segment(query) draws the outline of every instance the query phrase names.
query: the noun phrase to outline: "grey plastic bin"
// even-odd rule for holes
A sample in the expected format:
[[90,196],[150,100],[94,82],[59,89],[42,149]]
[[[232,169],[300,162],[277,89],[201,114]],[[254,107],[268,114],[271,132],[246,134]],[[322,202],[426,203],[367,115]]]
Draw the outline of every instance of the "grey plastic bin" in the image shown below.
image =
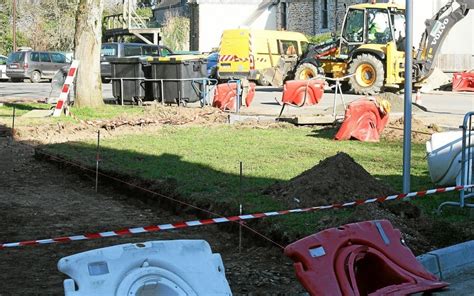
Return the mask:
[[153,83],[153,96],[161,101],[164,99],[164,103],[172,104],[170,103],[182,104],[184,105],[189,102],[195,102],[201,100],[203,95],[204,89],[203,80],[199,80],[207,77],[207,60],[203,58],[184,56],[177,56],[173,57],[164,57],[156,58],[151,62],[152,68],[152,79],[194,79],[196,80],[180,81],[163,81],[163,83],[158,81]]
[[[121,95],[123,95],[123,101],[129,101],[139,103],[142,101],[149,101],[157,99],[153,95],[152,83],[141,80],[124,80],[114,79],[112,85],[112,91],[114,98],[120,101],[122,100]],[[151,66],[149,62],[152,58],[144,57],[127,57],[125,58],[121,58],[111,59],[112,78],[130,78],[147,79],[151,78]],[[124,86],[120,86],[122,82]]]

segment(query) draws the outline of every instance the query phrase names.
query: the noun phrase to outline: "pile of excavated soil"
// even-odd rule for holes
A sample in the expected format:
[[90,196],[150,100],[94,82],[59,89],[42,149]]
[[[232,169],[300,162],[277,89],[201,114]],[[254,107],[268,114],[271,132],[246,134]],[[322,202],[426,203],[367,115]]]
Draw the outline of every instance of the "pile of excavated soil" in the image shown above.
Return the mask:
[[97,129],[102,129],[101,137],[107,137],[117,134],[121,135],[126,134],[142,133],[145,131],[155,131],[166,125],[182,126],[199,125],[208,125],[219,124],[227,122],[227,114],[217,109],[209,107],[201,108],[182,108],[158,105],[156,106],[147,107],[143,115],[129,114],[125,113],[109,120],[82,120],[78,122],[64,122],[29,125],[25,126],[21,124],[21,117],[16,120],[20,123],[16,129],[17,137],[23,140],[44,143],[55,143],[97,138]]
[[340,152],[336,155],[323,160],[317,165],[287,182],[279,182],[266,189],[265,192],[284,202],[291,207],[308,207],[321,205],[325,205],[338,202],[351,201],[362,198],[377,197],[393,194],[395,191],[372,176],[361,166],[345,153]]
[[[412,142],[423,143],[429,140],[432,134],[443,130],[435,124],[427,125],[422,121],[412,117]],[[402,117],[395,120],[392,120],[385,128],[382,134],[382,138],[392,141],[399,141],[403,139],[404,127],[404,118]]]
[[[267,188],[264,192],[285,203],[291,208],[298,208],[333,204],[394,194],[395,190],[373,177],[361,166],[345,153],[340,153],[323,160],[319,164],[286,182],[279,182]],[[348,212],[348,215],[332,215],[329,211],[308,225],[314,233],[328,228],[335,227],[349,223],[371,220],[387,219],[393,224],[395,228],[400,229],[407,244],[415,254],[419,254],[460,241],[460,237],[468,235],[461,227],[449,225],[445,223],[438,223],[431,218],[422,214],[418,207],[409,202],[403,201],[390,201],[390,202],[361,205]],[[457,238],[439,234],[439,228],[448,227],[450,233],[456,233]],[[438,237],[432,234],[438,232]]]

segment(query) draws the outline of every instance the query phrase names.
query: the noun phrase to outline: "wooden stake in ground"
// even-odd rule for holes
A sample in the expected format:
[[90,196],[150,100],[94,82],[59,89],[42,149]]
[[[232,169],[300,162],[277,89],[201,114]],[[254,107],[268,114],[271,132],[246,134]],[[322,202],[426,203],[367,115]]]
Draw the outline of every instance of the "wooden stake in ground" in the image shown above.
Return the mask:
[[78,70],[77,78],[75,88],[76,96],[75,103],[78,107],[89,106],[93,107],[103,105],[102,88],[100,72],[100,55],[102,32],[102,19],[103,5],[102,0],[80,0],[76,15],[76,30],[74,38],[75,52],[75,59],[80,60],[82,66]]

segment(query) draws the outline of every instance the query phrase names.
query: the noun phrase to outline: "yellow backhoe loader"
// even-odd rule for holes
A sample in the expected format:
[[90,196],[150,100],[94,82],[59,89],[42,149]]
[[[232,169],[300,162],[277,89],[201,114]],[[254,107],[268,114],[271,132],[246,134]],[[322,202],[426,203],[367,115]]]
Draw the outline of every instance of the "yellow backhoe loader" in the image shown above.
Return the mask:
[[[348,81],[350,87],[356,94],[372,94],[380,92],[385,88],[400,88],[404,83],[405,43],[405,7],[391,3],[365,3],[349,6],[347,10],[340,36],[322,44],[316,44],[309,46],[307,51],[302,55],[293,71],[295,79],[307,79],[320,75],[337,78],[350,74],[354,74]],[[451,0],[446,4],[433,17],[425,22],[426,28],[417,51],[413,53],[414,81],[419,82],[428,77],[433,69],[433,62],[442,44],[452,27],[467,15],[468,11],[474,8],[474,0]]]

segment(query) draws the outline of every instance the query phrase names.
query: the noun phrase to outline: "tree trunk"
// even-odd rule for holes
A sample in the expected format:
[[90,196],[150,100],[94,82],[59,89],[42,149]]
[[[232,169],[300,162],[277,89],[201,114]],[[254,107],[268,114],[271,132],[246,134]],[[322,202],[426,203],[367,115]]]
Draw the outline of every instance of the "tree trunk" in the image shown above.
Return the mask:
[[102,0],[80,0],[76,15],[76,29],[74,38],[75,58],[81,62],[78,68],[75,91],[76,93],[75,103],[78,107],[89,106],[91,107],[103,105],[102,88],[100,72],[100,55],[102,32],[102,13],[103,9]]

